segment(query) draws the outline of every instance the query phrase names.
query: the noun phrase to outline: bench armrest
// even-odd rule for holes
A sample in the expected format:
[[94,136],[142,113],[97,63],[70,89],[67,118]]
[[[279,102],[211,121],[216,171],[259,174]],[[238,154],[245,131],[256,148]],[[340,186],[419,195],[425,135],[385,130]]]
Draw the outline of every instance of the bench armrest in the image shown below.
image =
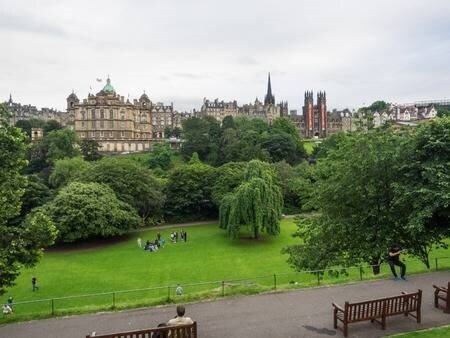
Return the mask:
[[434,285],[433,286],[434,288],[438,290],[443,292],[447,292],[447,288],[445,287],[441,287]]
[[332,306],[334,307],[338,310],[344,312],[344,309],[335,303],[333,301]]

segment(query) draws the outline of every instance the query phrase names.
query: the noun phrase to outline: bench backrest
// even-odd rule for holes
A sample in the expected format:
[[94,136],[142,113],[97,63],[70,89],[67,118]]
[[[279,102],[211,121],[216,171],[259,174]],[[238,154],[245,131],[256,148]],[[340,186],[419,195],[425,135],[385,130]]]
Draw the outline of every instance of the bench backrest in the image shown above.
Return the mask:
[[355,303],[351,303],[345,302],[345,309],[347,313],[347,321],[351,322],[370,319],[371,318],[378,318],[382,316],[384,303],[384,299],[376,299],[378,300],[373,300]]
[[86,338],[149,338],[158,337],[165,338],[169,337],[174,338],[197,338],[197,324],[194,320],[194,324],[189,324],[183,325],[152,328],[141,330],[122,332],[100,335],[87,335]]
[[392,315],[415,311],[420,307],[422,290],[418,290],[418,292],[412,293],[407,293],[397,296],[378,299],[355,303],[345,303],[344,316],[347,316],[346,321],[349,322],[353,322],[366,320],[374,318],[380,318],[383,314],[387,316]]
[[416,310],[420,307],[421,299],[421,292],[419,289],[419,292],[400,295],[401,296],[390,297],[385,299],[386,315],[391,315],[400,314],[406,312],[411,312]]

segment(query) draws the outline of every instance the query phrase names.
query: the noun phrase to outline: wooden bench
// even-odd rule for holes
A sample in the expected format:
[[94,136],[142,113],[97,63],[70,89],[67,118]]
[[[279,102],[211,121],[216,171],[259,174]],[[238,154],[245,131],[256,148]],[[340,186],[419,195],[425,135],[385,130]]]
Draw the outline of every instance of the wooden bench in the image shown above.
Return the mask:
[[165,338],[169,337],[174,338],[197,338],[197,324],[194,320],[193,324],[180,325],[176,326],[170,326],[162,327],[131,331],[106,334],[98,335],[94,332],[90,335],[86,335],[86,338],[149,338],[156,337]]
[[444,309],[444,313],[450,313],[450,283],[449,281],[447,287],[441,287],[434,285],[432,286],[435,288],[434,297],[434,303],[436,308],[439,308],[439,300],[443,300],[445,303]]
[[[334,309],[334,328],[338,329],[337,322],[340,321],[343,323],[343,333],[346,338],[348,334],[348,324],[351,323],[370,320],[372,322],[376,321],[381,324],[383,331],[386,327],[386,317],[395,315],[404,314],[405,316],[410,315],[416,319],[419,324],[421,321],[421,306],[422,292],[419,288],[418,292],[412,293],[408,293],[402,292],[402,295],[354,303],[345,302],[344,308],[332,302]],[[416,313],[415,315],[411,314],[414,312]]]

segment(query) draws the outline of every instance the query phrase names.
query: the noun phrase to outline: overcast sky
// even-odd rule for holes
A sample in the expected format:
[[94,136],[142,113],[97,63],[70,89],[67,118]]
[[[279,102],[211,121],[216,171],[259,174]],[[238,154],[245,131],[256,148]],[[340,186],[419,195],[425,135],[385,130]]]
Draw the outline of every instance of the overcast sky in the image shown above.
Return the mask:
[[14,101],[65,110],[66,98],[73,89],[80,99],[86,98],[91,85],[93,93],[101,89],[108,73],[117,92],[125,97],[138,98],[145,90],[153,102],[173,103],[177,110],[190,110],[201,106],[203,97],[237,101],[242,104],[263,98],[266,91],[267,73],[271,73],[273,92],[277,100],[288,100],[290,109],[298,109],[302,106],[304,90],[327,90],[328,108],[358,107],[378,99],[394,102],[409,102],[428,99],[450,98],[450,0],[347,0],[279,1],[255,0],[184,0],[70,1],[60,0],[12,1],[0,0],[0,102],[12,93]]

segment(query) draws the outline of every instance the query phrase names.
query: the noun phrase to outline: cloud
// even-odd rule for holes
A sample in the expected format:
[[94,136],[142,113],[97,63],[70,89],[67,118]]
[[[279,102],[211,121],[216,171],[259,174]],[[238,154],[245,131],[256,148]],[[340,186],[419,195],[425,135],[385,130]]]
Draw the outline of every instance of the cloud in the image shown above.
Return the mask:
[[353,107],[378,99],[392,100],[396,102],[448,97],[450,92],[450,76],[447,65],[450,54],[450,1],[434,0],[432,5],[422,0],[380,0],[375,2],[316,0],[287,1],[265,0],[256,1],[182,0],[123,1],[89,0],[70,1],[44,0],[37,2],[0,0],[0,40],[6,52],[0,54],[0,99],[8,97],[11,91],[16,101],[65,109],[65,99],[73,88],[80,98],[85,98],[96,77],[109,74],[117,91],[123,96],[138,97],[145,89],[153,101],[173,102],[176,109],[189,110],[201,107],[203,97],[237,101],[242,104],[264,96],[267,82],[267,73],[271,72],[272,88],[277,100],[288,100],[292,110],[301,108],[304,90],[326,90],[329,108]]

